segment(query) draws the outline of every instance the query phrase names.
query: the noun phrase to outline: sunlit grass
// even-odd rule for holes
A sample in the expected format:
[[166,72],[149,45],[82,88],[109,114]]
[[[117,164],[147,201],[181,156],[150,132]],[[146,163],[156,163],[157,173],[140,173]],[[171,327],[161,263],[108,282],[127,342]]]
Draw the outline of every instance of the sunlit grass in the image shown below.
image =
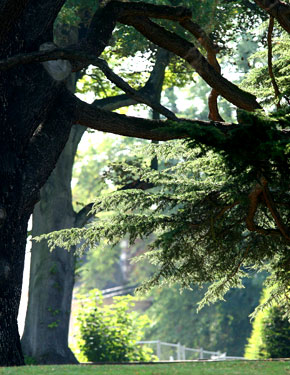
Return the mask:
[[112,374],[121,375],[226,375],[290,375],[290,361],[251,361],[247,362],[237,361],[232,362],[207,362],[185,363],[164,364],[144,365],[77,365],[71,366],[67,365],[59,366],[30,366],[14,368],[10,367],[4,368],[0,368],[0,375],[45,375],[49,374],[72,375],[108,375]]

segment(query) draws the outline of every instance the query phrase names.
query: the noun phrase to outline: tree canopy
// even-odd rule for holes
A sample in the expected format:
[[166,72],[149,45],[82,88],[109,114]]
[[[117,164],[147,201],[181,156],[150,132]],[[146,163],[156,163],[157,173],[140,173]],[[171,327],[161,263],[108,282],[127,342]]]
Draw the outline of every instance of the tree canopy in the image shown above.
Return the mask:
[[[286,189],[289,176],[287,153],[289,149],[289,114],[283,110],[272,116],[256,113],[252,115],[241,113],[236,124],[224,123],[218,112],[217,100],[218,94],[240,109],[252,112],[263,109],[254,94],[245,91],[223,76],[216,56],[219,51],[218,39],[226,38],[221,22],[210,22],[208,30],[199,23],[198,14],[183,6],[159,5],[143,2],[124,2],[115,0],[102,2],[97,7],[91,6],[88,13],[88,29],[79,42],[60,48],[54,44],[54,24],[64,5],[79,6],[75,1],[55,0],[2,0],[0,4],[0,63],[1,105],[0,145],[1,153],[0,176],[2,183],[0,189],[0,265],[0,296],[1,300],[0,343],[1,350],[0,365],[23,364],[16,319],[20,296],[28,220],[39,197],[39,192],[51,173],[68,139],[73,123],[95,129],[127,136],[163,141],[178,138],[189,138],[191,145],[195,143],[216,152],[216,160],[221,160],[219,167],[231,172],[229,180],[235,181],[239,175],[243,176],[241,187],[249,189],[236,199],[235,193],[222,195],[214,190],[205,203],[211,209],[213,205],[225,209],[230,219],[232,211],[242,209],[245,229],[250,232],[250,243],[257,237],[258,247],[268,239],[269,245],[264,252],[265,258],[271,261],[277,285],[287,289],[289,232],[288,193]],[[212,89],[209,99],[210,121],[180,119],[171,111],[158,103],[142,90],[136,90],[115,73],[100,56],[108,45],[115,30],[122,34],[131,26],[150,42],[167,50],[182,59],[202,77]],[[131,98],[149,106],[164,116],[168,120],[150,120],[126,116],[100,109],[96,104],[87,104],[70,92],[65,83],[71,72],[79,72],[93,64]],[[252,19],[254,24],[258,14],[269,15],[270,21],[268,44],[271,52],[271,32],[274,19],[288,34],[290,30],[289,2],[264,0],[217,2],[217,8],[221,14],[232,6],[249,10],[242,16],[234,12],[231,27],[244,24],[235,20],[235,15]],[[271,56],[269,52],[268,69],[275,92],[275,97],[279,98]],[[224,255],[214,272],[221,273],[230,258],[230,253]],[[242,232],[237,228],[234,232],[242,240]],[[211,190],[218,183],[212,179]],[[245,255],[255,257],[245,248]],[[209,262],[208,269],[213,269],[213,262]],[[258,259],[262,260],[262,252],[258,252]],[[204,5],[213,9],[207,0]],[[204,274],[202,279],[212,278]]]
[[[94,212],[117,210],[116,214],[105,220],[100,220],[85,228],[46,236],[52,243],[67,247],[84,239],[83,248],[88,245],[94,246],[102,236],[115,243],[129,233],[131,242],[154,233],[158,236],[150,245],[146,255],[158,269],[151,279],[144,284],[145,289],[163,282],[180,282],[185,288],[193,284],[212,283],[201,305],[220,298],[232,287],[243,287],[242,279],[249,276],[249,270],[266,270],[271,273],[267,283],[273,287],[268,303],[274,298],[288,310],[289,232],[289,112],[287,100],[287,65],[282,57],[290,37],[286,36],[283,43],[274,49],[278,57],[274,62],[275,72],[281,84],[281,98],[277,97],[274,84],[274,97],[272,101],[286,99],[278,111],[265,115],[253,97],[247,96],[243,106],[239,105],[237,125],[220,122],[209,123],[201,120],[171,119],[159,124],[158,130],[153,130],[154,139],[163,140],[187,137],[187,141],[148,146],[142,156],[176,161],[165,170],[153,171],[148,167],[138,168],[127,165],[123,170],[135,174],[137,180],[149,182],[154,187],[153,191],[120,191],[95,202]],[[193,34],[201,31],[188,20],[184,9],[174,8],[183,13],[178,23]],[[249,73],[248,84],[254,93],[256,81],[250,78],[255,74],[266,74],[264,68]],[[210,56],[213,46],[207,36],[199,34]],[[271,60],[268,53],[268,72],[271,81],[276,83]],[[175,44],[175,36],[162,28],[163,35]],[[210,85],[209,70],[202,72],[195,68]],[[149,121],[136,119],[140,127]],[[174,52],[187,59],[179,49]],[[235,94],[231,101],[239,100]],[[141,26],[133,24],[139,31]],[[142,33],[147,35],[142,25]],[[217,68],[214,73],[219,77]],[[246,112],[244,108],[255,113]]]

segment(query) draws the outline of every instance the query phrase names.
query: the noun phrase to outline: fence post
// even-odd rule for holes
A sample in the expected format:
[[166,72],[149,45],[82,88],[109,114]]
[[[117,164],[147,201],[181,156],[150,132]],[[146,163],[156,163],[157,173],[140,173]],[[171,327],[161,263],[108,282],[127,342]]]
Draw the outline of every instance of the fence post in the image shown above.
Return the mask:
[[200,348],[199,360],[200,359],[204,359],[204,357],[203,348]]
[[161,344],[159,339],[157,342],[157,356],[160,362],[161,358]]
[[177,348],[177,360],[181,360],[181,345],[178,341]]
[[182,360],[186,360],[186,354],[185,345],[183,345],[182,348]]

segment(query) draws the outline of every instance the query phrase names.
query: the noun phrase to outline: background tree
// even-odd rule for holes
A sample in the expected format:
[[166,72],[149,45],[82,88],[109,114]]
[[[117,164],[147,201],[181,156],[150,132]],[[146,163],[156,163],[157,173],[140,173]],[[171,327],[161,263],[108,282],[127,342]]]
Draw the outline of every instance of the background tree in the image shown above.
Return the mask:
[[153,340],[157,338],[162,341],[175,342],[180,342],[188,347],[195,348],[202,347],[209,350],[226,352],[231,356],[244,356],[244,348],[251,332],[251,325],[249,316],[258,305],[263,278],[256,277],[245,282],[244,289],[236,290],[232,290],[226,295],[226,300],[206,307],[197,314],[196,307],[204,292],[195,287],[192,291],[186,290],[180,293],[178,285],[170,288],[163,288],[160,292],[155,292],[152,306],[145,312],[153,322],[153,324],[146,332],[146,339]]
[[[186,127],[177,135],[170,131],[157,130],[170,124],[158,121],[132,118],[108,112],[83,102],[67,90],[64,82],[71,70],[76,72],[93,63],[115,79],[125,92],[175,121],[176,117],[163,107],[152,102],[119,80],[98,57],[108,43],[117,22],[134,27],[152,42],[185,59],[204,79],[217,92],[238,107],[251,111],[260,108],[254,96],[245,92],[224,78],[208,61],[190,41],[166,30],[150,19],[167,19],[178,23],[189,32],[189,40],[193,39],[192,34],[206,42],[204,35],[199,27],[191,21],[191,12],[183,7],[156,6],[139,2],[126,3],[112,1],[97,9],[93,16],[85,38],[81,42],[62,49],[53,47],[53,24],[65,0],[24,1],[16,6],[15,0],[6,0],[1,3],[1,28],[0,32],[1,52],[1,114],[0,144],[2,153],[0,174],[2,183],[0,195],[1,215],[1,276],[0,294],[1,302],[0,342],[1,350],[0,365],[14,365],[23,363],[16,318],[19,304],[25,248],[27,223],[39,196],[40,189],[48,179],[69,136],[72,124],[76,124],[110,132],[149,139],[162,140],[193,135]],[[267,11],[276,18],[285,30],[289,32],[289,23],[286,15],[289,8],[288,4],[277,1],[275,7],[271,6]],[[287,233],[279,221],[277,230],[285,237]],[[284,132],[276,131],[277,138],[285,137]],[[257,2],[260,7],[267,7],[267,2]],[[202,126],[201,122],[196,121],[192,123]],[[212,124],[210,130],[216,126]]]

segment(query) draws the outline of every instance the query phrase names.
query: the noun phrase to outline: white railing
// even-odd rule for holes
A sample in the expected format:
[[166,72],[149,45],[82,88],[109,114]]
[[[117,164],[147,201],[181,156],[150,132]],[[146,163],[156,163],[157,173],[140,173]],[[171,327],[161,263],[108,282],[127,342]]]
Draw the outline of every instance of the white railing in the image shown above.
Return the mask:
[[[197,349],[189,348],[179,343],[176,344],[172,343],[163,342],[159,340],[155,340],[151,341],[138,341],[137,344],[144,345],[153,345],[154,354],[155,353],[159,360],[171,360],[169,361],[193,359],[191,354],[195,353],[194,359],[198,359],[225,360],[245,360],[245,357],[239,357],[227,356],[227,353],[222,353],[219,351],[209,351],[202,348]],[[169,351],[164,348],[171,348]],[[162,346],[164,349],[162,351]]]

